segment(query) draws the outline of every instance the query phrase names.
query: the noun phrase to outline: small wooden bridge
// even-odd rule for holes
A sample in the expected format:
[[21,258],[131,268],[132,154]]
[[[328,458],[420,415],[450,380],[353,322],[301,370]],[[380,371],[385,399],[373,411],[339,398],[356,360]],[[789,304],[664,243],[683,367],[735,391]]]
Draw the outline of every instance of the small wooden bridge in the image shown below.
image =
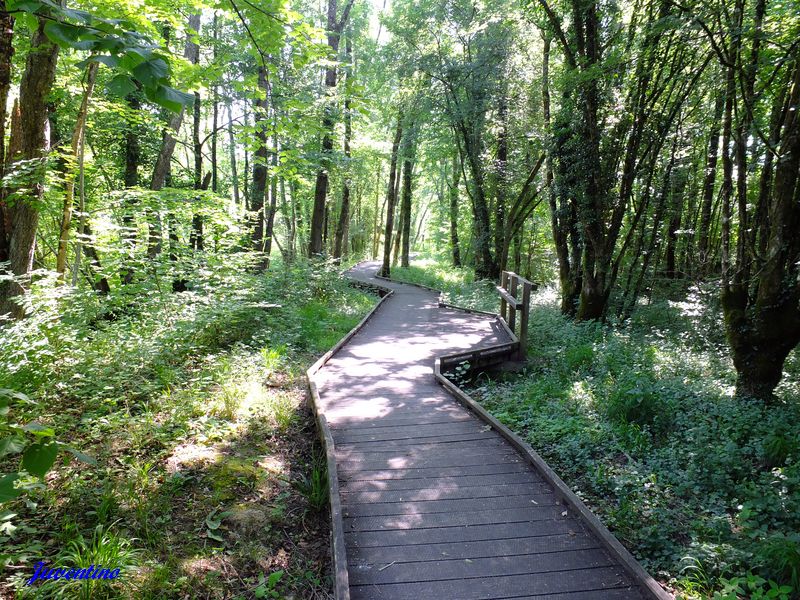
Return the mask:
[[383,300],[364,321],[308,371],[314,405],[328,455],[336,599],[445,600],[520,598],[587,600],[670,598],[552,471],[536,453],[440,374],[443,367],[463,360],[510,356],[519,350],[516,337],[499,316],[474,313],[440,305],[435,291],[375,278],[378,263],[368,262],[357,265],[349,274],[355,281],[383,289]]

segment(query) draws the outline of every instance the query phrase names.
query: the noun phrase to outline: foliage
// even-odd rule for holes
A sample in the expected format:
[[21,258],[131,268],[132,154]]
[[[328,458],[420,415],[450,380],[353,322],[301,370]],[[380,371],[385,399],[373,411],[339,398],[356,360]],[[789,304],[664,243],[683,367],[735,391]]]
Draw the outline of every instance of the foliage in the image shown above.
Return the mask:
[[[247,272],[248,257],[206,263],[204,278],[194,280],[192,290],[177,295],[150,282],[139,283],[136,305],[123,292],[105,298],[52,287],[45,278],[34,287],[31,317],[0,330],[0,387],[22,390],[14,395],[32,400],[14,404],[15,420],[40,423],[39,429],[96,457],[97,465],[57,464],[45,481],[27,489],[26,498],[5,503],[2,523],[3,563],[17,567],[16,588],[37,560],[69,565],[101,560],[115,563],[126,571],[114,589],[102,588],[116,597],[159,598],[242,591],[257,589],[264,556],[285,557],[274,566],[286,576],[267,580],[268,597],[307,596],[325,588],[326,524],[327,478],[312,447],[314,420],[303,404],[304,369],[357,322],[375,300],[347,286],[334,267],[321,264],[276,265],[267,274]],[[69,590],[97,597],[98,590],[83,589],[77,581]],[[292,531],[293,543],[284,551],[285,531]],[[234,581],[223,575],[230,567],[240,573]],[[60,586],[46,585],[41,593],[58,593]],[[3,468],[16,464],[12,455],[3,458]]]
[[[655,299],[651,305],[639,307],[629,323],[616,327],[594,323],[575,323],[560,315],[554,290],[544,288],[535,295],[529,328],[528,365],[524,374],[494,381],[481,377],[471,383],[471,393],[498,418],[523,436],[655,576],[668,579],[689,597],[729,597],[738,586],[745,597],[783,597],[797,589],[800,541],[793,532],[800,530],[800,472],[796,444],[800,414],[800,372],[795,358],[782,392],[790,401],[773,407],[732,397],[733,372],[719,331],[705,338],[693,334],[700,325],[719,317],[715,307],[703,294],[691,293],[679,300]],[[423,266],[429,275],[416,277],[433,283],[441,265]],[[463,280],[453,288],[476,286]]]

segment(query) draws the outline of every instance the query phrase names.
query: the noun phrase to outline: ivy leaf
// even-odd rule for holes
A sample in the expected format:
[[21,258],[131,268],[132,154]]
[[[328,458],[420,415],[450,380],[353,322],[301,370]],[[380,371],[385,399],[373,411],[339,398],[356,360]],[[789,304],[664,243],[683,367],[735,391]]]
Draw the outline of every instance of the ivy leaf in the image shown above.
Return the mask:
[[22,490],[14,487],[14,483],[19,479],[19,474],[15,473],[14,473],[0,477],[0,503],[6,502],[19,496],[22,492]]
[[58,444],[54,442],[36,443],[28,447],[23,455],[22,464],[23,468],[31,474],[39,477],[43,477],[55,462],[58,452]]

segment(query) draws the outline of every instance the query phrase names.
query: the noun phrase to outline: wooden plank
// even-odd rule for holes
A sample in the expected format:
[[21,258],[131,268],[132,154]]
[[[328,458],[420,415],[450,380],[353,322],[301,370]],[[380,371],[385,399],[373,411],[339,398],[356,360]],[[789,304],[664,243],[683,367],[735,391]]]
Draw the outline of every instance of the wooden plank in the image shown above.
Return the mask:
[[595,549],[601,546],[593,536],[561,534],[535,537],[457,542],[445,542],[413,545],[409,544],[391,546],[369,547],[362,547],[352,544],[348,546],[348,552],[352,563],[369,562],[373,564],[410,563],[439,560],[459,560],[480,558],[555,553],[573,550]]
[[437,412],[430,416],[430,411],[420,411],[418,416],[374,417],[364,421],[349,423],[335,423],[329,422],[329,426],[335,434],[342,432],[360,432],[392,428],[396,426],[415,425],[430,425],[472,422],[478,421],[474,416],[459,409],[451,412]]
[[565,512],[563,506],[553,505],[464,512],[434,513],[343,518],[345,531],[374,531],[399,529],[465,526],[488,524],[523,523],[562,518],[560,513]]
[[465,487],[482,488],[497,485],[509,485],[520,484],[539,485],[544,481],[539,475],[532,471],[523,471],[525,472],[481,475],[451,476],[431,478],[373,480],[366,481],[360,480],[341,481],[340,492],[394,491],[432,489],[438,487],[442,489]]
[[585,533],[582,523],[570,517],[557,520],[531,521],[499,524],[474,524],[463,526],[406,529],[402,530],[364,531],[349,530],[344,534],[348,549],[363,548],[387,547],[399,545],[433,545],[445,543],[460,543],[493,540],[526,539],[559,535],[577,536]]
[[410,600],[456,598],[460,600],[495,600],[507,598],[519,597],[519,590],[524,590],[529,595],[537,595],[611,589],[629,587],[628,579],[619,567],[598,567],[598,568],[535,574],[513,575],[504,577],[470,578],[430,582],[351,586],[351,594],[354,600],[368,599],[373,600]]
[[494,578],[530,574],[548,574],[554,572],[569,571],[611,566],[613,563],[607,553],[596,549],[578,550],[544,554],[527,554],[510,556],[467,559],[450,559],[424,562],[400,563],[393,561],[386,563],[367,563],[363,561],[354,560],[349,563],[349,574],[351,586],[420,582],[435,582],[449,580],[471,579],[477,576]]
[[339,469],[342,480],[366,480],[403,479],[407,480],[420,479],[428,479],[434,477],[456,477],[464,475],[477,475],[511,473],[530,473],[530,467],[522,461],[498,464],[459,466],[442,466],[415,468],[411,469],[406,468],[396,469],[362,470],[349,470]]
[[529,482],[481,486],[452,486],[436,485],[436,481],[431,481],[432,485],[424,489],[406,490],[360,491],[351,491],[343,487],[339,487],[345,504],[358,503],[369,503],[373,504],[384,503],[429,501],[446,499],[477,498],[492,498],[514,496],[529,494],[534,496],[552,493],[552,487],[547,484]]
[[387,441],[401,439],[408,439],[435,438],[445,435],[447,436],[487,432],[484,424],[477,420],[463,422],[430,424],[400,425],[377,431],[359,431],[355,432],[341,431],[336,431],[335,438],[338,444],[375,441]]
[[475,433],[408,438],[387,441],[375,440],[373,441],[367,440],[351,442],[344,442],[337,444],[343,448],[360,448],[367,450],[378,447],[391,448],[404,448],[422,444],[439,443],[445,443],[452,442],[456,443],[473,440],[489,440],[496,439],[496,434],[488,432],[479,432]]
[[346,517],[392,516],[449,513],[456,511],[490,511],[515,508],[526,508],[558,505],[558,499],[553,493],[537,494],[529,494],[498,497],[461,498],[396,502],[372,503],[362,503],[350,501],[344,505],[343,514]]
[[[433,453],[430,457],[412,460],[382,461],[369,460],[366,454],[362,460],[349,460],[338,464],[343,478],[347,478],[349,474],[373,471],[395,471],[399,472],[416,471],[425,471],[431,469],[438,469],[461,468],[466,469],[465,474],[482,474],[486,468],[498,467],[508,465],[521,465],[526,471],[530,468],[520,458],[512,453],[507,453],[488,459],[481,455],[475,455],[470,453],[442,454]],[[408,476],[413,477],[413,473],[407,473]],[[419,476],[429,476],[423,473]]]

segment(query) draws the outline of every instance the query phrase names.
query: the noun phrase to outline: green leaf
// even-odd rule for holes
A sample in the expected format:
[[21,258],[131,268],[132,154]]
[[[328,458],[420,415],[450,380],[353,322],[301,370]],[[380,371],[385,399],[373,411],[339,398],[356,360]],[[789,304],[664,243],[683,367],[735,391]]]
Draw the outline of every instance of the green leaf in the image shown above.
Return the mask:
[[110,93],[121,98],[126,96],[136,90],[137,86],[130,77],[121,74],[116,76],[107,84],[107,88]]
[[38,0],[24,0],[16,1],[12,0],[7,3],[7,9],[9,12],[13,11],[17,11],[33,13],[39,10],[43,7],[43,3]]
[[14,487],[14,484],[19,477],[20,476],[16,472],[11,474],[0,477],[0,503],[9,501],[19,496],[23,491]]
[[49,427],[47,427],[35,422],[31,422],[23,427],[22,429],[27,432],[31,433],[38,436],[47,437],[52,437],[56,434],[53,429]]
[[10,389],[4,388],[0,388],[0,397],[12,398],[28,404],[36,404],[26,394]]
[[180,91],[168,86],[161,85],[153,91],[147,90],[146,93],[147,97],[153,102],[173,112],[177,113],[181,111],[184,106],[191,104],[194,100],[194,95]]
[[13,435],[0,440],[0,457],[21,452],[25,447],[25,439],[19,436]]
[[226,541],[222,537],[216,534],[209,530],[206,531],[206,536],[210,539],[212,539],[223,543]]
[[62,448],[70,453],[79,461],[89,465],[95,466],[99,463],[92,457],[83,453],[72,447],[65,444],[61,444]]
[[58,444],[54,442],[49,442],[45,443],[37,443],[33,444],[27,448],[23,455],[22,464],[23,468],[31,474],[39,477],[43,477],[55,462],[58,452]]
[[142,62],[133,69],[133,74],[137,80],[147,87],[156,87],[168,78],[169,68],[165,60],[161,58],[156,58]]
[[44,28],[44,32],[50,40],[63,47],[72,47],[79,39],[82,32],[81,28],[64,23],[53,21],[47,21]]

